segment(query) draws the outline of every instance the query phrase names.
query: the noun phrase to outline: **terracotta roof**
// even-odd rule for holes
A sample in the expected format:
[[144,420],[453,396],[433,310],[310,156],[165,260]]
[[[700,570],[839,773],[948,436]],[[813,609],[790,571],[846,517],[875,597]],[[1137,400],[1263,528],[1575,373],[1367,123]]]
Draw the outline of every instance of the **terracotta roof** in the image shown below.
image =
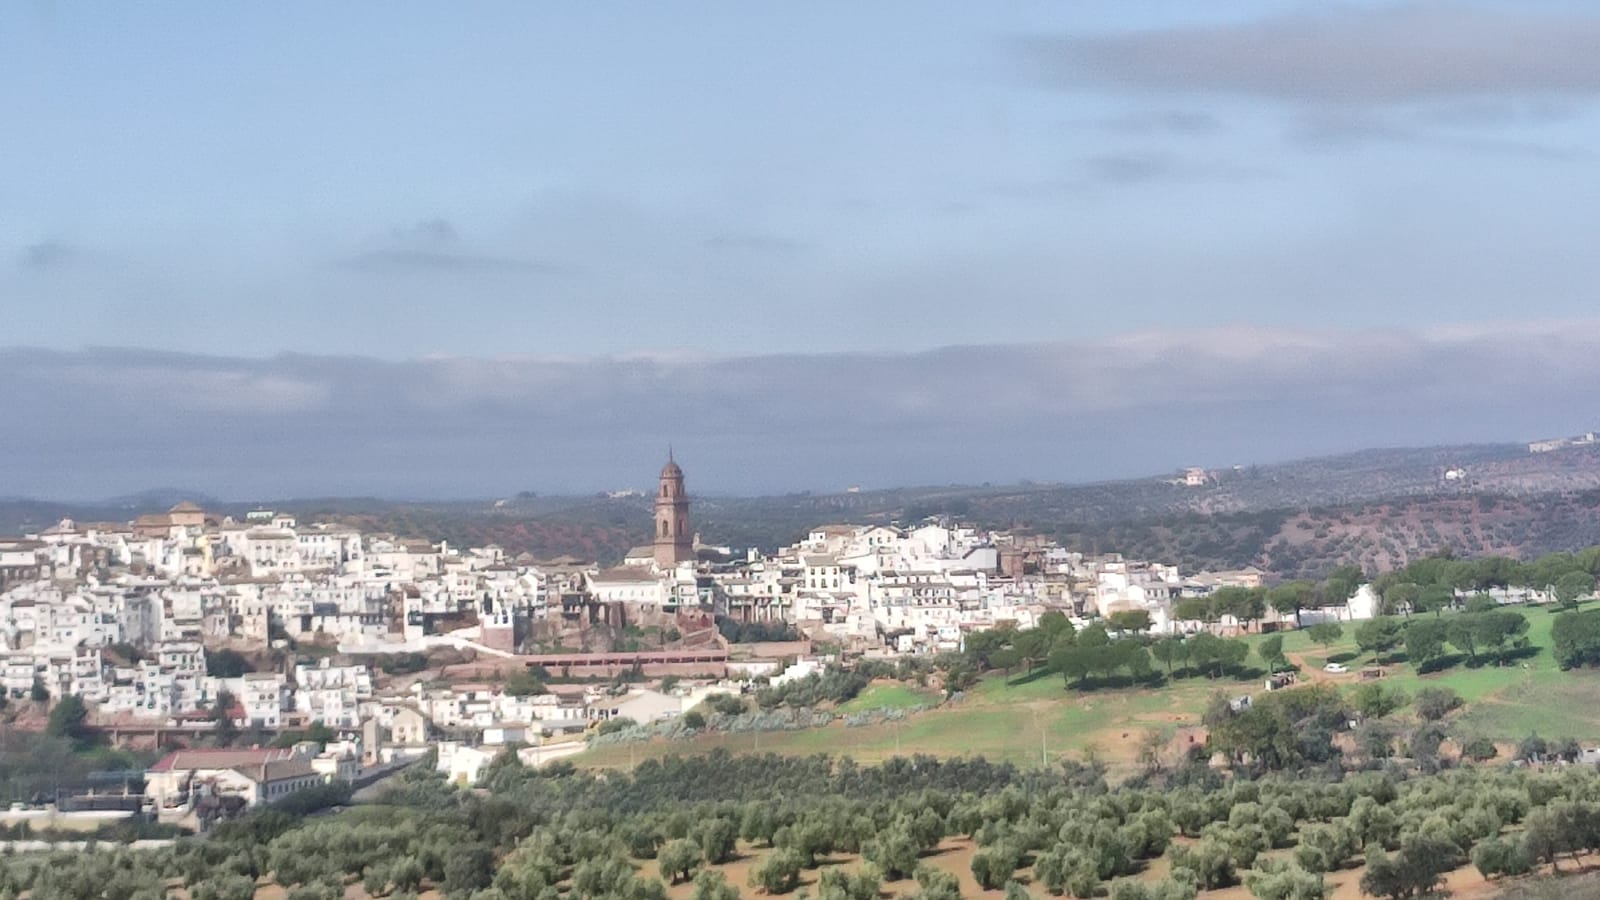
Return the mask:
[[250,748],[246,749],[225,748],[221,749],[193,749],[173,751],[150,767],[149,772],[165,772],[201,769],[213,769],[236,768],[243,766],[261,766],[271,762],[295,759],[295,752],[291,749],[267,748]]
[[229,768],[258,783],[263,783],[307,776],[317,774],[309,758],[297,757],[285,760],[270,761],[258,764],[238,765]]
[[621,566],[604,570],[597,574],[593,580],[597,582],[653,582],[658,580],[657,576],[651,568],[644,566]]

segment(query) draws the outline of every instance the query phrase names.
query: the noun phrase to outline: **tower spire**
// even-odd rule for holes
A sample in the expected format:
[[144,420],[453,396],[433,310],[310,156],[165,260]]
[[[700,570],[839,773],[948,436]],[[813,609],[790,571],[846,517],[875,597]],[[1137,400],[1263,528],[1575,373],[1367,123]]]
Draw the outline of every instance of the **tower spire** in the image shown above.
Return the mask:
[[674,457],[669,443],[669,461],[662,468],[655,504],[654,558],[658,566],[663,569],[672,568],[680,562],[693,559],[693,540],[688,513],[689,502],[684,485],[684,476]]

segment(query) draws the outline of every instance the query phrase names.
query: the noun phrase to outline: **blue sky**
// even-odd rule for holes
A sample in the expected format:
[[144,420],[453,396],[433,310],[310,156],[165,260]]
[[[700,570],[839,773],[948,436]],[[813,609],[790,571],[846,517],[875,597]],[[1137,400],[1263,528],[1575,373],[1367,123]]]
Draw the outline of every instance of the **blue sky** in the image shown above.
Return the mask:
[[[890,359],[889,376],[920,384],[939,347],[982,347],[970,376],[1014,391],[982,363],[1043,342],[1090,355],[1149,334],[1189,336],[1172,350],[1179,358],[1240,333],[1313,336],[1358,354],[1378,334],[1424,356],[1446,328],[1494,334],[1503,322],[1533,323],[1565,338],[1594,333],[1600,181],[1597,177],[1600,14],[1589,4],[1054,3],[560,4],[72,4],[37,1],[0,5],[0,348],[41,348],[86,367],[126,365],[109,347],[206,356],[205,368],[316,380],[347,357],[402,368],[441,359],[517,367],[560,358],[617,382],[629,361],[810,358],[809,373],[840,369],[841,353]],[[36,416],[43,434],[2,439],[40,464],[12,470],[0,494],[86,489],[58,418],[13,395],[0,412]],[[1199,450],[1136,459],[1108,440],[1063,463],[1043,451],[995,469],[1015,478],[1095,477],[1188,462]],[[1379,435],[1332,434],[1311,446],[1281,437],[1296,426],[1289,419],[1216,454],[1285,453],[1392,442]],[[325,476],[282,489],[335,491],[369,474],[342,460],[354,436],[295,463]],[[770,434],[751,437],[729,489],[793,488],[771,472]],[[573,446],[542,488],[616,481]],[[882,473],[917,480],[984,480],[982,464],[956,461]],[[131,464],[104,474],[104,488],[144,486],[159,473]],[[232,402],[280,416],[285,397],[238,388]],[[1581,424],[1590,411],[1552,408],[1526,428]],[[653,449],[692,425],[625,434]],[[45,379],[38,353],[14,351],[27,376]],[[650,415],[608,394],[617,422]],[[452,482],[451,491],[499,487],[489,475]],[[1241,423],[1259,401],[1229,395]],[[1257,357],[1270,339],[1210,364]],[[819,464],[802,486],[833,481]],[[853,452],[899,454],[888,442]]]

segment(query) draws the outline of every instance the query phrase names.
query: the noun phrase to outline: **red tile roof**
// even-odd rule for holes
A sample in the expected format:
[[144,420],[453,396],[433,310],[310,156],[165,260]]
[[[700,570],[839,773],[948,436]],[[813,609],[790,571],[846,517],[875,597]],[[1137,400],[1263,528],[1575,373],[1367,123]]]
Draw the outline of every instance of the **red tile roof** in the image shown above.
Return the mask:
[[190,749],[175,751],[162,758],[149,768],[149,772],[167,772],[200,769],[221,769],[242,766],[261,766],[267,763],[290,760],[296,756],[292,748],[219,748],[215,749]]

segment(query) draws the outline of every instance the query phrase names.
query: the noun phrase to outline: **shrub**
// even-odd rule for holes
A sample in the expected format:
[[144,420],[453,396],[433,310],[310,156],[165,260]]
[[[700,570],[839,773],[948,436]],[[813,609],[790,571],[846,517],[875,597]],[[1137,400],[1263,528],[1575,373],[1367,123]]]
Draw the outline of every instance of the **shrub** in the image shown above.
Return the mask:
[[1430,686],[1422,688],[1416,693],[1413,704],[1418,716],[1426,721],[1437,721],[1462,705],[1462,698],[1451,688]]

